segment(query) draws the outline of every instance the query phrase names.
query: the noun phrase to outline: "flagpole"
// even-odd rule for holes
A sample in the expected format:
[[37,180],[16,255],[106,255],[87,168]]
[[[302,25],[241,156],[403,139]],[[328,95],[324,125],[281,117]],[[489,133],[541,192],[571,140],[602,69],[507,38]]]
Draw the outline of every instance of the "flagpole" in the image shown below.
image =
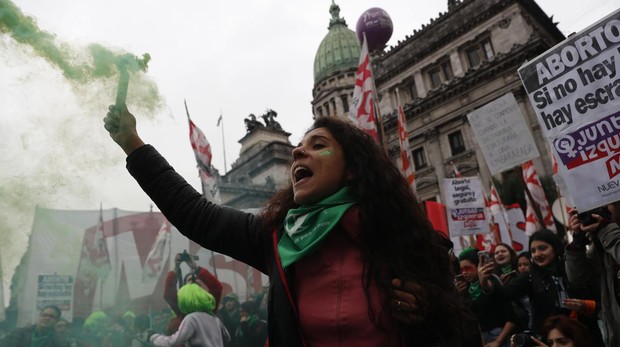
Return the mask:
[[228,174],[227,173],[226,154],[225,148],[224,123],[222,110],[220,110],[220,116],[218,120],[218,127],[221,121],[222,127],[221,126],[222,132],[222,137],[223,149],[224,169],[224,175]]
[[[372,76],[371,79],[374,96],[373,98],[375,118],[375,121],[379,127],[380,139],[381,145],[385,153],[388,154],[387,146],[385,136],[385,132],[379,105],[377,101],[378,95],[376,87],[374,80],[374,76]],[[368,54],[369,64],[372,69],[372,64],[370,51],[369,49]],[[363,35],[364,41],[367,41],[366,34],[364,30]]]

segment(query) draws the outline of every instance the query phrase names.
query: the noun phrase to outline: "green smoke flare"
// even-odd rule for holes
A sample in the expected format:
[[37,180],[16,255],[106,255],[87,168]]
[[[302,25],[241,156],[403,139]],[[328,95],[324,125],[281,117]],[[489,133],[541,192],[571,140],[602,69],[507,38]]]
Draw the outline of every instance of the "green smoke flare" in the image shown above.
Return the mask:
[[[113,51],[98,44],[91,44],[87,47],[88,55],[87,62],[78,61],[84,54],[71,48],[67,45],[58,45],[54,35],[39,28],[35,19],[26,15],[9,0],[0,0],[0,33],[6,33],[16,41],[32,48],[34,52],[61,70],[63,74],[68,80],[80,84],[84,84],[96,79],[113,77],[119,75],[119,70],[133,72],[146,71],[151,56],[147,53],[140,58],[129,53]],[[136,102],[150,111],[154,111],[163,105],[157,88],[153,82],[146,80],[138,74],[133,74],[139,84],[145,84],[139,90],[140,95],[136,95]]]

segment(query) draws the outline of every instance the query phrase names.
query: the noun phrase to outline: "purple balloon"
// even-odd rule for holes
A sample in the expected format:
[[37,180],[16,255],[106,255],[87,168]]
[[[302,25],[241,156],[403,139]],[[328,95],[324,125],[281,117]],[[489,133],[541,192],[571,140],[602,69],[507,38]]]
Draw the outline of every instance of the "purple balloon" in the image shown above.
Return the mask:
[[363,42],[363,33],[365,32],[368,43],[369,51],[378,50],[382,50],[391,37],[393,30],[393,24],[391,19],[387,12],[380,8],[375,7],[367,10],[361,15],[356,24],[356,33],[361,45]]

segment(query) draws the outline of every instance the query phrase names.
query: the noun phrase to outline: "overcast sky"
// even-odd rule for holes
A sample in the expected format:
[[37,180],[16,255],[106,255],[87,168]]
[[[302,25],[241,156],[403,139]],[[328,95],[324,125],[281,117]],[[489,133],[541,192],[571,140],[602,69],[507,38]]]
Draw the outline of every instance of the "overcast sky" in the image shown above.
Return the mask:
[[[311,107],[314,57],[319,44],[328,31],[330,0],[163,1],[159,0],[19,0],[14,2],[25,14],[35,18],[40,28],[55,35],[57,45],[67,47],[78,56],[89,43],[98,43],[108,48],[140,55],[148,52],[152,57],[146,77],[158,88],[163,106],[154,112],[140,107],[141,87],[131,83],[127,103],[138,119],[139,131],[145,141],[156,146],[185,178],[198,189],[200,185],[190,144],[183,100],[187,100],[192,119],[206,134],[212,146],[214,166],[223,174],[238,156],[240,146],[237,142],[246,132],[243,121],[251,112],[259,116],[269,107],[278,113],[277,121],[291,134],[290,141],[296,144],[312,120]],[[114,103],[115,80],[70,84],[57,69],[27,47],[18,44],[7,35],[0,33],[0,195],[0,248],[5,288],[26,245],[35,205],[61,209],[98,209],[101,202],[104,209],[116,207],[128,210],[147,211],[151,202],[124,169],[124,154],[108,137],[102,126],[107,106]],[[360,15],[369,8],[378,6],[390,13],[395,31],[387,45],[393,45],[447,9],[447,1],[361,0],[340,0],[341,15],[353,31]],[[620,0],[546,0],[538,2],[548,15],[552,15],[565,35],[582,29],[620,7]],[[224,169],[222,130],[215,125],[221,112],[224,118],[226,165]]]

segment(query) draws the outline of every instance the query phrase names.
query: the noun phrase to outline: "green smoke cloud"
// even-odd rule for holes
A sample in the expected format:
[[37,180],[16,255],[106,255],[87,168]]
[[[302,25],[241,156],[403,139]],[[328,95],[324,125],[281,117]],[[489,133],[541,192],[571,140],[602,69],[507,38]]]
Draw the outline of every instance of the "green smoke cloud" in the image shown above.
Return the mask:
[[[119,76],[119,69],[133,73],[132,84],[140,86],[133,95],[132,103],[145,110],[147,115],[163,107],[163,102],[156,85],[139,71],[146,71],[151,57],[147,52],[140,58],[130,53],[111,49],[95,43],[89,45],[84,49],[76,49],[67,44],[58,44],[54,35],[39,28],[35,19],[24,14],[15,4],[8,0],[0,0],[0,33],[7,34],[16,41],[32,48],[36,54],[44,58],[51,64],[59,69],[67,79],[78,86],[91,83],[96,79],[106,79]],[[118,91],[123,94],[127,91]]]
[[0,97],[4,101],[20,100],[26,103],[12,109],[0,101],[0,255],[4,272],[3,282],[5,299],[9,294],[8,287],[9,280],[27,245],[36,205],[53,208],[82,208],[102,200],[90,177],[113,177],[114,167],[121,168],[123,159],[105,131],[101,121],[107,110],[107,105],[114,103],[119,77],[119,65],[131,74],[127,104],[135,114],[152,119],[161,112],[165,105],[156,84],[145,73],[150,57],[146,54],[139,57],[119,49],[113,49],[97,44],[78,47],[63,42],[53,34],[40,29],[35,19],[25,14],[9,0],[0,0],[0,69],[7,74]]

